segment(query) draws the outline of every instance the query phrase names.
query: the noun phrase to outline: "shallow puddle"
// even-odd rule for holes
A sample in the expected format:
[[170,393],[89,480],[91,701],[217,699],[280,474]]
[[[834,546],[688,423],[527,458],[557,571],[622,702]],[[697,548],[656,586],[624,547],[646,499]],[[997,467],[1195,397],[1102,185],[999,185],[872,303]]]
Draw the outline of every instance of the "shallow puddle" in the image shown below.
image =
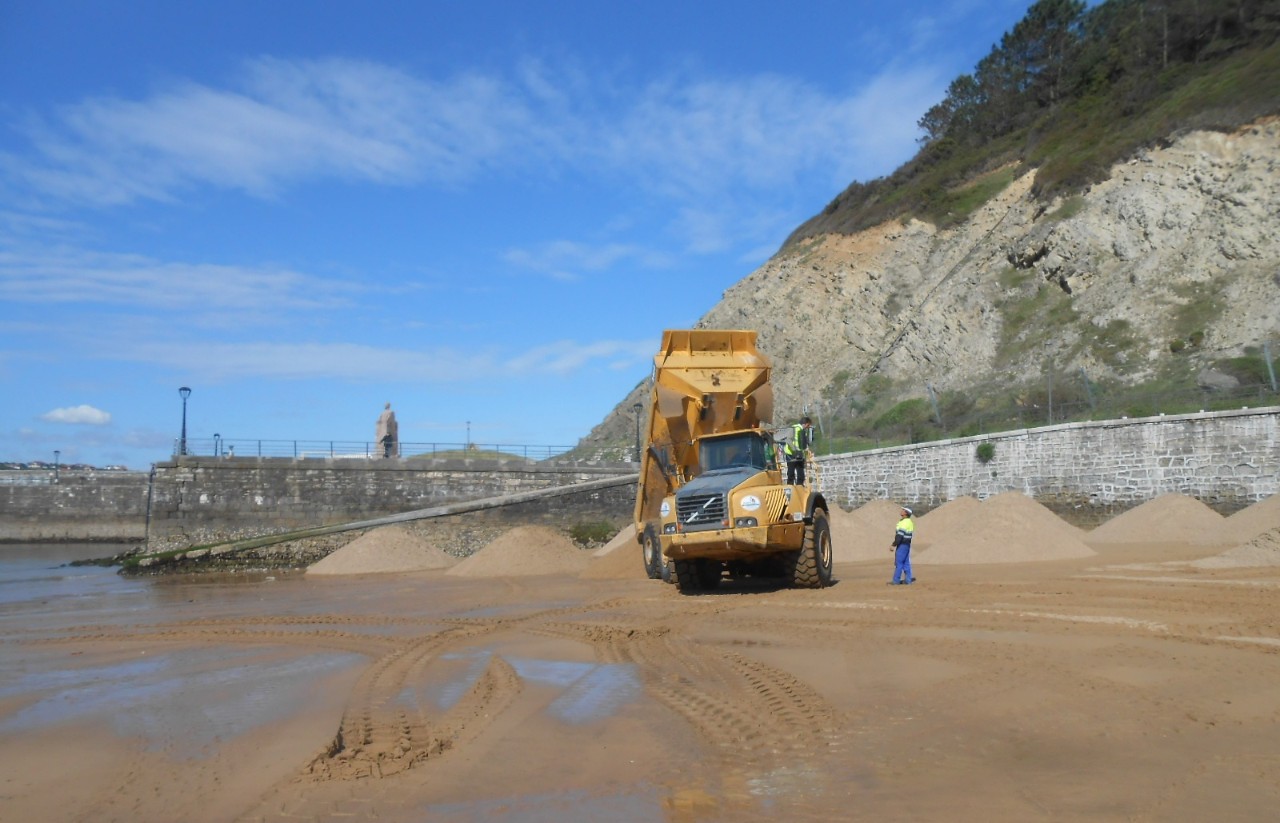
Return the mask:
[[148,750],[163,750],[180,757],[196,757],[210,745],[277,722],[298,710],[296,696],[300,683],[307,684],[348,667],[366,664],[367,657],[349,653],[316,653],[300,655],[290,650],[210,648],[171,652],[140,652],[137,658],[113,664],[75,668],[42,668],[5,679],[0,695],[11,698],[34,693],[42,696],[0,720],[0,733],[35,730],[69,723],[102,722],[121,736],[140,739]]
[[663,793],[656,788],[642,786],[624,794],[597,796],[580,790],[499,798],[485,801],[453,804],[434,804],[422,808],[424,819],[446,823],[453,821],[470,823],[480,820],[518,821],[522,823],[562,823],[567,820],[597,821],[666,821],[670,818],[664,811]]
[[[633,664],[606,664],[509,656],[503,656],[519,677],[531,683],[561,689],[562,693],[548,704],[547,713],[566,723],[581,724],[608,718],[642,693],[638,672]],[[478,650],[469,652],[443,655],[441,661],[460,663],[464,666],[448,683],[431,690],[429,697],[439,708],[446,710],[456,704],[481,676],[493,655],[492,650]]]

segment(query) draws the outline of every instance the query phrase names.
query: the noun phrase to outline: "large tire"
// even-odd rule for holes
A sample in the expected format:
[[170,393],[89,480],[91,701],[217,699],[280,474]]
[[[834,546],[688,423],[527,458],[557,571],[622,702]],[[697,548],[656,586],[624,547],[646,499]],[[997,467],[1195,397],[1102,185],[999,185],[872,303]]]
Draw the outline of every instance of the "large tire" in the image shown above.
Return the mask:
[[676,581],[673,561],[664,557],[661,564],[661,578],[663,582],[674,585]]
[[788,556],[791,585],[797,588],[822,588],[830,585],[832,577],[833,563],[830,527],[825,510],[819,508],[814,510],[811,524],[806,527],[802,548]]
[[676,560],[672,562],[675,582],[681,594],[694,594],[702,591],[702,584],[696,561],[692,560]]
[[721,561],[702,558],[695,561],[696,573],[702,590],[709,591],[717,589],[721,583],[724,565]]
[[646,526],[643,533],[642,542],[642,559],[646,575],[650,579],[660,579],[664,560],[662,555],[660,542],[653,526]]

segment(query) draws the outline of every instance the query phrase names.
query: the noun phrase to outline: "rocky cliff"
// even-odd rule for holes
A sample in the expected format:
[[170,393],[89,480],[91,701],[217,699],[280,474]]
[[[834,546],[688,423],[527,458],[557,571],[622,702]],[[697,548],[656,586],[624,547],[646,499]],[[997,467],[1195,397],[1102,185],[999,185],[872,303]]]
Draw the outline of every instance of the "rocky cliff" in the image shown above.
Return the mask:
[[[843,401],[871,374],[883,375],[902,396],[924,394],[926,382],[940,392],[1006,389],[1040,378],[1048,367],[1060,372],[1084,370],[1092,380],[1134,384],[1177,373],[1212,376],[1209,364],[1280,338],[1280,118],[1270,118],[1231,132],[1196,131],[1180,135],[1115,167],[1107,180],[1068,198],[1045,202],[1032,194],[1033,172],[1014,178],[968,217],[945,229],[916,219],[893,221],[853,235],[823,235],[789,244],[760,268],[727,290],[699,326],[758,329],[761,349],[773,358],[777,415],[789,419],[805,407],[838,415]],[[648,400],[643,382],[581,444],[589,450],[629,442],[632,432],[631,403]]]

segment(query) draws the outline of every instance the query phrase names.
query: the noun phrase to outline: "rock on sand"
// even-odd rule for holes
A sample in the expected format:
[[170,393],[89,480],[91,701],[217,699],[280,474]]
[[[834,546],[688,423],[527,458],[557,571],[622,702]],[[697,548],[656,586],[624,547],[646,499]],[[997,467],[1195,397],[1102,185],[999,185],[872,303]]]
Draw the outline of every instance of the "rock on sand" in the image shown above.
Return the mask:
[[392,525],[372,529],[307,568],[306,573],[313,575],[344,575],[435,570],[451,567],[457,560],[437,548],[421,537],[401,526]]
[[577,576],[586,566],[591,553],[580,549],[565,535],[547,526],[518,526],[506,532],[477,552],[449,569],[445,574],[470,577],[492,577],[561,574]]

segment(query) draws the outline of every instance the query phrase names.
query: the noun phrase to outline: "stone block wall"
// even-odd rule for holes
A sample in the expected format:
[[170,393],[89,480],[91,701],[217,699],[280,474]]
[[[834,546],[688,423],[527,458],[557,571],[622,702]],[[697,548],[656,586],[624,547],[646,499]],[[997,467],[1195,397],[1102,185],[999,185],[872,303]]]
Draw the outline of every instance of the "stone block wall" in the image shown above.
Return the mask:
[[148,474],[139,472],[82,472],[62,471],[54,484],[49,472],[7,472],[6,482],[0,484],[0,543],[15,543],[48,541],[69,542],[93,542],[98,541],[129,542],[144,539],[147,506]]
[[[1280,491],[1280,407],[1076,423],[823,457],[819,461],[819,488],[849,509],[874,499],[893,499],[925,511],[966,494],[981,499],[1008,491],[1021,491],[1060,513],[1076,512],[1075,522],[1087,526],[1090,512],[1099,520],[1166,493],[1181,493],[1195,498],[1227,514]],[[995,454],[987,464],[978,459],[977,446],[990,442]]]
[[[216,459],[187,457],[154,466],[154,483],[145,472],[64,473],[56,485],[47,476],[7,477],[0,485],[0,542],[105,541],[182,538],[197,544],[211,537],[242,537],[363,520],[428,508],[634,473],[633,465],[567,461],[423,460],[374,460],[259,458]],[[908,503],[924,512],[960,495],[984,498],[1008,491],[1023,492],[1084,527],[1170,491],[1190,495],[1227,514],[1280,491],[1280,408],[1273,408],[1070,424],[820,458],[815,484],[829,497],[849,509],[879,497]],[[505,515],[535,520],[559,517],[586,519],[629,518],[634,495],[634,484],[551,501],[520,504]],[[994,459],[984,464],[976,458],[979,443],[993,445]]]
[[531,464],[524,461],[472,460],[296,460],[285,458],[238,458],[227,460],[188,457],[156,465],[149,534],[153,541],[181,535],[200,543],[203,536],[240,537],[356,521],[468,501],[575,484],[634,472],[630,464],[592,464],[569,461]]

